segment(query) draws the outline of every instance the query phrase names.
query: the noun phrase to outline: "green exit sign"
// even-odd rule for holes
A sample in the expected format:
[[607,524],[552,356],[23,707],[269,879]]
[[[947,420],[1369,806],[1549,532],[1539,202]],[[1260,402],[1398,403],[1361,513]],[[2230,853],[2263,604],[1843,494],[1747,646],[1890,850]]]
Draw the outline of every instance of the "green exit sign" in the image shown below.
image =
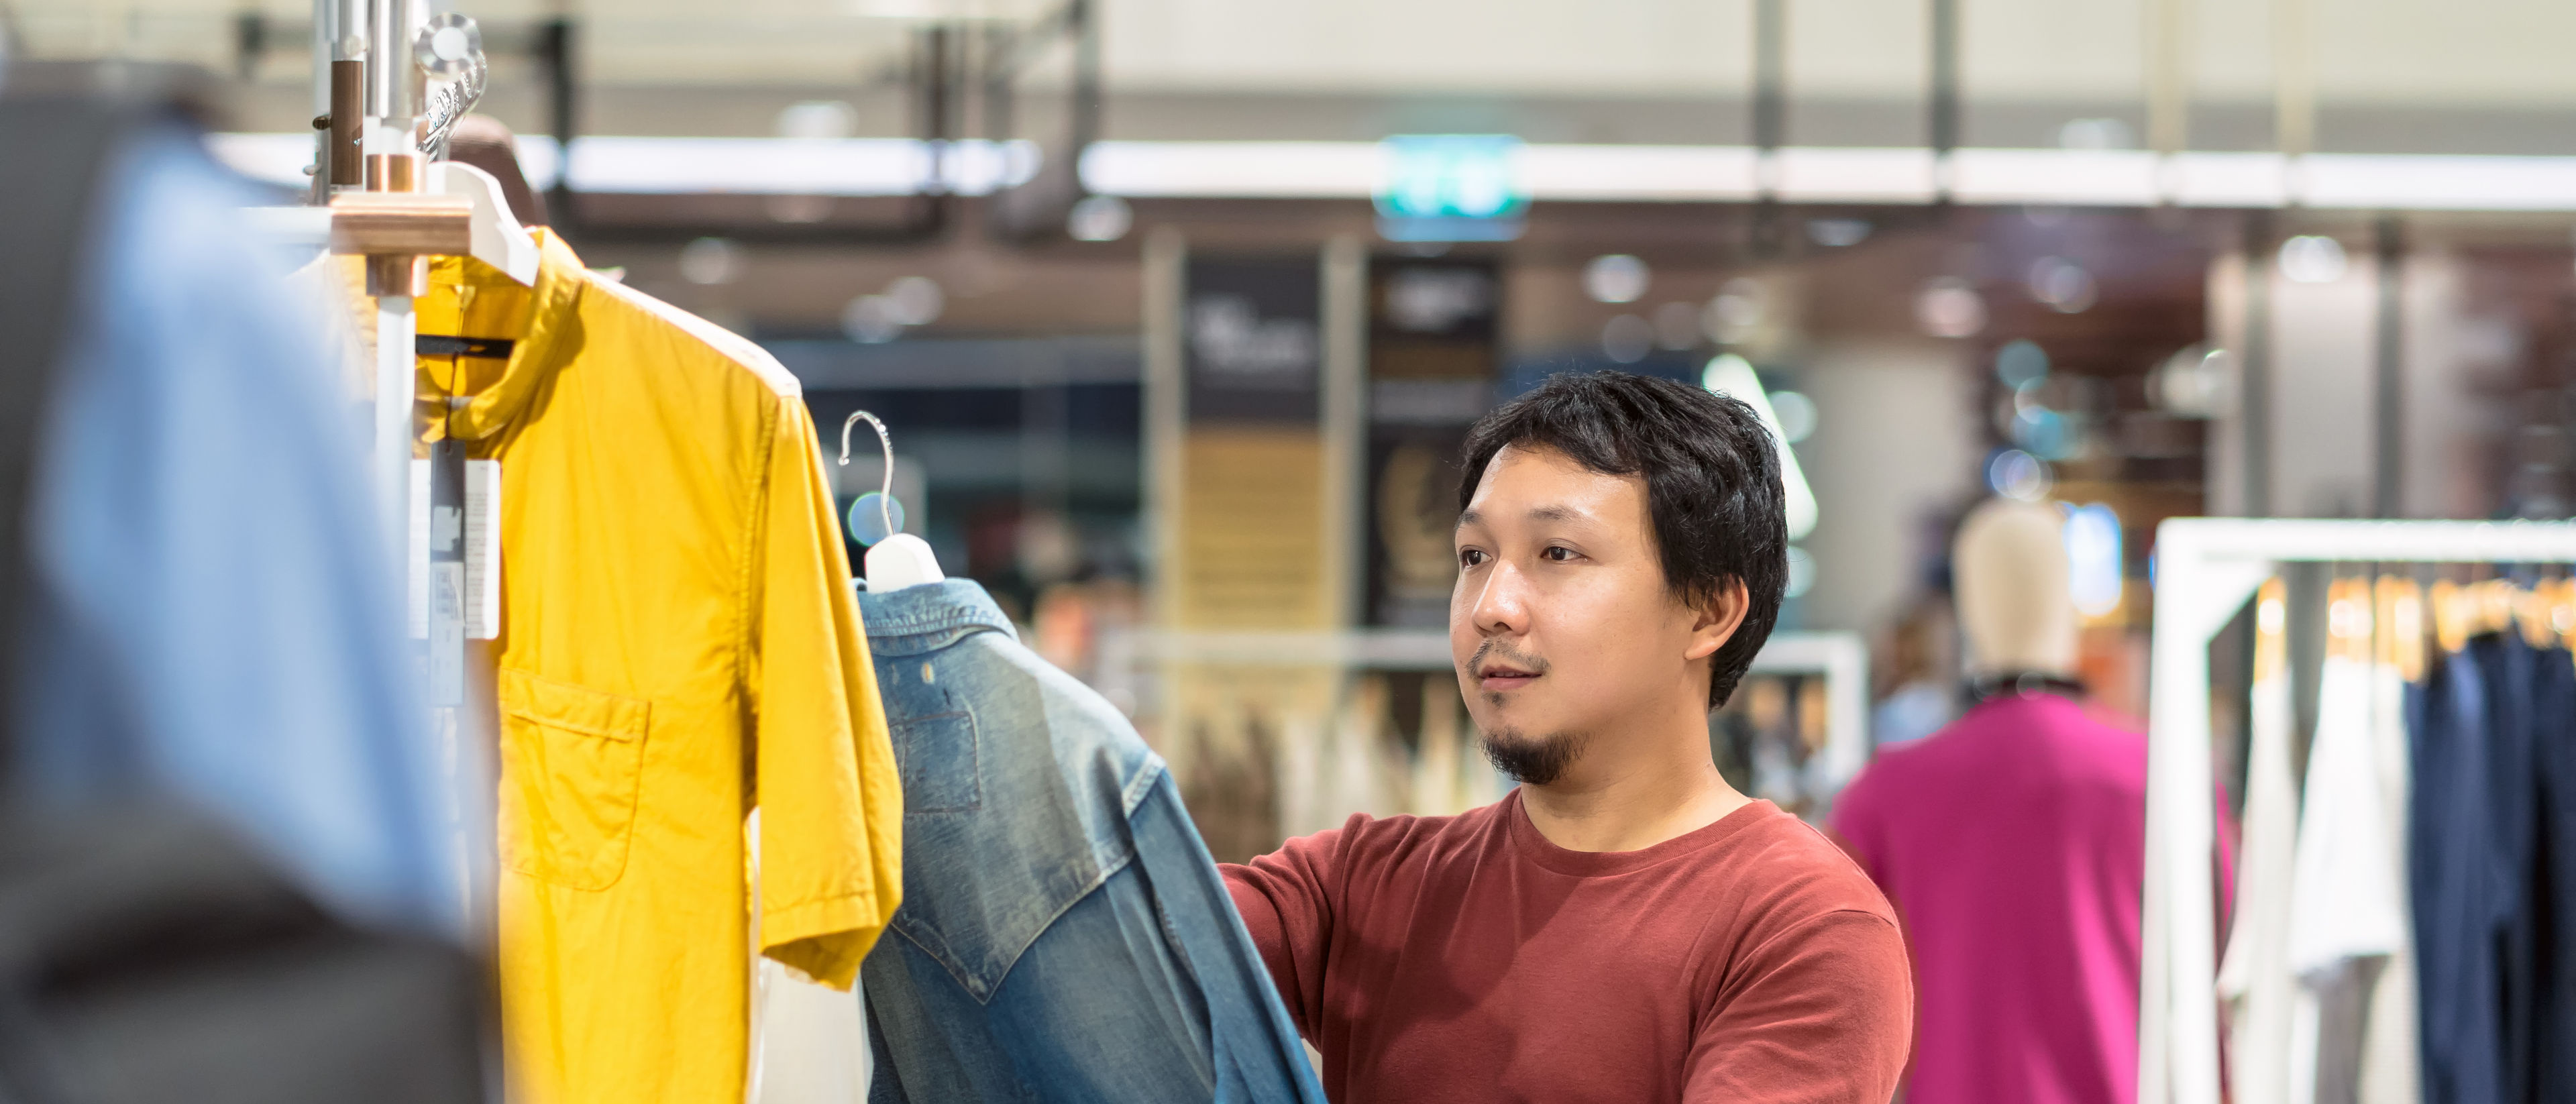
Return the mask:
[[1396,241],[1500,241],[1519,237],[1530,200],[1516,170],[1521,143],[1512,135],[1396,135],[1383,140],[1385,171],[1374,197],[1381,235]]

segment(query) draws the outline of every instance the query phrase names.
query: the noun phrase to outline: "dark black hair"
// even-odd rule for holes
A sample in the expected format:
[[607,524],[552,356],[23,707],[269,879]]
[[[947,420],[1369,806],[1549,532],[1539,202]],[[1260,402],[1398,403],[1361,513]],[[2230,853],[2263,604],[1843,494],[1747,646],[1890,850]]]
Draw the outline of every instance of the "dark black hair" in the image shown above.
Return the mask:
[[1654,538],[1666,581],[1685,600],[1698,605],[1730,581],[1741,580],[1749,604],[1740,628],[1712,657],[1710,705],[1724,705],[1774,627],[1787,582],[1786,502],[1776,444],[1753,408],[1741,400],[1665,379],[1614,371],[1560,374],[1488,414],[1472,428],[1465,443],[1458,502],[1464,513],[1491,458],[1506,446],[1555,449],[1592,472],[1643,477]]

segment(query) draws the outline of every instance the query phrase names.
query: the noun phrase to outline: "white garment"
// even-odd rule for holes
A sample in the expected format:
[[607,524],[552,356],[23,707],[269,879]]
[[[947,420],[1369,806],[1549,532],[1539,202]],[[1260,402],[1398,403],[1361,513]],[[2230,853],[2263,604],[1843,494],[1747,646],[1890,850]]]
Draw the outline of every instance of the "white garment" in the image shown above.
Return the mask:
[[[2371,664],[2346,657],[2327,657],[2320,671],[2318,721],[2311,746],[2291,880],[2286,965],[2303,983],[2294,1018],[2290,1104],[2353,1104],[2368,990],[2338,975],[2362,959],[2390,957],[2406,947],[2408,919],[2398,860],[2399,829],[2387,812],[2374,714],[2379,694]],[[2321,1009],[2316,1002],[2329,993],[2347,1006]],[[2321,1101],[2317,1089],[2331,1089]]]
[[2218,992],[2230,1003],[2228,1077],[2236,1104],[2288,1104],[2292,1020],[2299,988],[2287,962],[2290,895],[2282,890],[2291,883],[2298,814],[2290,745],[2292,723],[2290,687],[2284,670],[2260,678],[2250,689],[2247,778],[2232,922],[2217,980]]
[[[2417,998],[2411,907],[2400,908],[2400,918],[2406,922],[2404,939],[2379,975],[2370,1006],[2364,1063],[2361,1072],[2361,1104],[2417,1104],[2421,1098]],[[2372,736],[2379,780],[2389,831],[2388,846],[2404,905],[2406,887],[2410,886],[2406,850],[2411,794],[2408,735],[2404,712],[2405,678],[2394,665],[2373,665]]]
[[2369,663],[2332,656],[2324,661],[2320,676],[2318,722],[2310,753],[2292,877],[2289,966],[2301,976],[2322,974],[2346,959],[2394,954],[2406,944],[2407,915],[2397,858],[2398,828],[2388,815],[2374,730],[2375,678]]

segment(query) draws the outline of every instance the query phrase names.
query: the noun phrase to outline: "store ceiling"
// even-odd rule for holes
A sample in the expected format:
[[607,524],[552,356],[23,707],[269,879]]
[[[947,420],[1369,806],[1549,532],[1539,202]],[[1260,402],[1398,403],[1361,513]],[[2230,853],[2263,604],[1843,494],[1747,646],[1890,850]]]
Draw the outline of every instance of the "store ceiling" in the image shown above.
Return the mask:
[[[1114,89],[1132,92],[1197,90],[1298,97],[1329,94],[1664,98],[1739,95],[1750,84],[1750,0],[1298,0],[1103,0],[1106,69]],[[2190,85],[2199,103],[2267,102],[2282,72],[2309,69],[2320,103],[2401,104],[2422,108],[2576,106],[2576,68],[2564,64],[2563,43],[2576,40],[2576,7],[2561,0],[2362,0],[2302,5],[2310,20],[2299,51],[2280,51],[2278,3],[2192,3],[2188,0],[1963,0],[1961,34],[1964,89],[1971,101],[2135,102],[2146,84],[2148,23],[2168,3],[2188,3]],[[435,1],[499,25],[572,14],[588,31],[587,76],[605,84],[770,85],[846,81],[900,56],[907,28],[923,20],[1026,21],[1054,6],[1048,0],[499,0]],[[1786,66],[1792,99],[1825,102],[1919,98],[1927,70],[1926,0],[1796,0],[1790,3]],[[124,52],[224,63],[232,19],[247,9],[292,22],[310,14],[308,5],[272,0],[11,0],[1,4],[39,54]]]

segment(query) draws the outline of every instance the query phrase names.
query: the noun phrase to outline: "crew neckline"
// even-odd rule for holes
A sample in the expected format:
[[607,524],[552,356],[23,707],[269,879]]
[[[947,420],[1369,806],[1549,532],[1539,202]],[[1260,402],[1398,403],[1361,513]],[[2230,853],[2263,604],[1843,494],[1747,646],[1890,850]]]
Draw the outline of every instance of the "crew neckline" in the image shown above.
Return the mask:
[[1522,789],[1515,786],[1499,809],[1516,852],[1533,864],[1556,873],[1579,877],[1605,876],[1633,872],[1713,847],[1782,811],[1770,801],[1758,798],[1705,826],[1642,849],[1616,852],[1589,852],[1565,848],[1550,841],[1531,822],[1522,802]]

